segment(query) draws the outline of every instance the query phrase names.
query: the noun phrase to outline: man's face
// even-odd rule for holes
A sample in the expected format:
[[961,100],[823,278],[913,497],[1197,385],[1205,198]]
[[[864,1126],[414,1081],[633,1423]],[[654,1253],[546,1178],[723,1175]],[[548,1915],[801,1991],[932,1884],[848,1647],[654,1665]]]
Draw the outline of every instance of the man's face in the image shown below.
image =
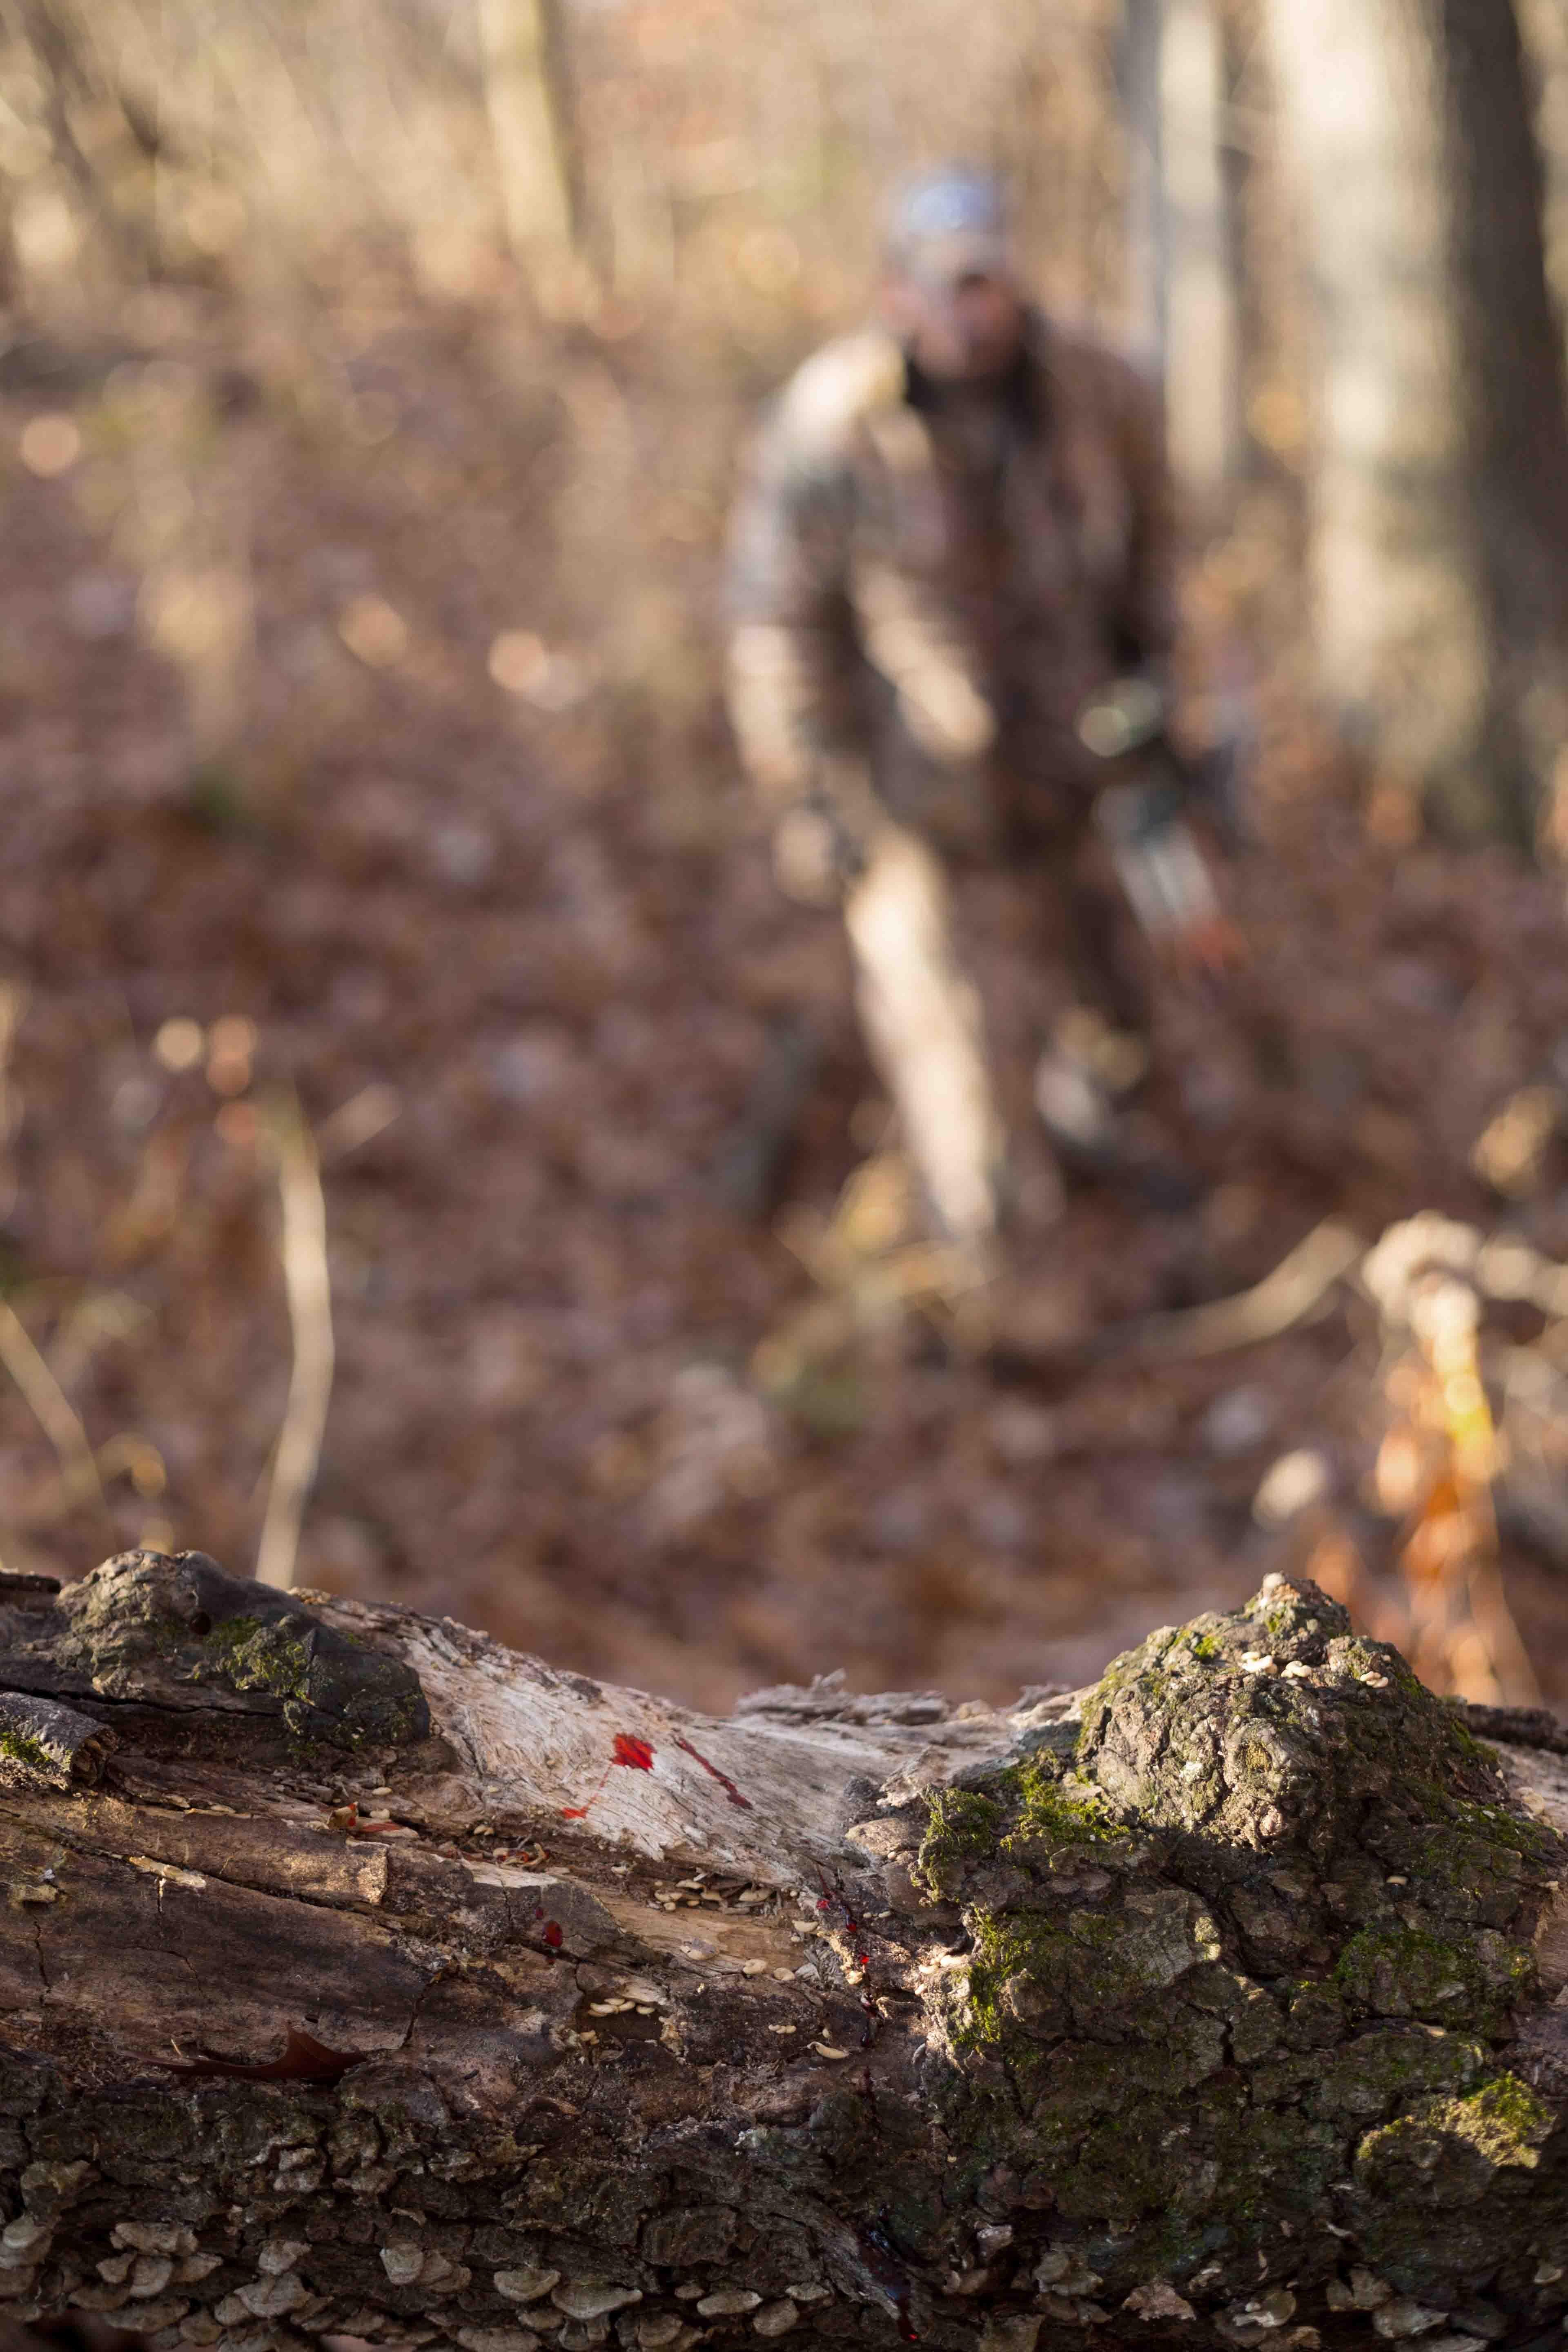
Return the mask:
[[979,383],[1004,375],[1018,353],[1023,332],[1024,305],[1016,281],[1005,272],[972,268],[950,277],[928,278],[902,272],[888,280],[884,299],[889,321],[923,372],[941,382]]

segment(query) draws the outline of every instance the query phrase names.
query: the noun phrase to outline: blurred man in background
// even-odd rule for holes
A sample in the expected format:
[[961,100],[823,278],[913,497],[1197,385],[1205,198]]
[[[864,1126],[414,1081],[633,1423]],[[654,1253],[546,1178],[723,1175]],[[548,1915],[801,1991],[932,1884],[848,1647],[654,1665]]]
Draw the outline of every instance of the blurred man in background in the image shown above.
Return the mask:
[[[898,200],[889,226],[879,322],[817,352],[785,387],[761,435],[734,524],[731,708],[745,765],[778,815],[774,860],[782,887],[807,903],[842,906],[855,962],[860,1020],[941,1234],[977,1280],[994,1273],[1004,1227],[1040,1230],[1058,1207],[1058,1160],[1106,1170],[1138,1156],[1126,1104],[1147,1064],[1149,959],[1092,816],[1107,759],[1148,737],[1173,637],[1173,507],[1157,396],[1125,362],[1042,316],[1023,291],[996,184],[956,166],[921,178]],[[1022,921],[1027,982],[981,1006],[984,934]],[[992,877],[1024,873],[1029,887],[998,897]]]

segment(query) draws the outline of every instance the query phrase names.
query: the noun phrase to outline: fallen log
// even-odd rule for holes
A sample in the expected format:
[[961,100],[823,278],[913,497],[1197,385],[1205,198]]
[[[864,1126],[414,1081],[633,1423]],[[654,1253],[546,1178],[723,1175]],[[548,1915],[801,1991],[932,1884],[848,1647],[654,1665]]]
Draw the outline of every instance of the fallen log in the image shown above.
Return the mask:
[[452,1622],[230,1579],[203,1556],[128,1553],[59,1591],[39,1579],[0,1580],[0,2315],[98,2313],[154,2345],[285,2352],[328,2333],[466,2352],[679,2352],[772,2340],[1009,2352],[1087,2344],[1327,2347],[1417,2338],[1426,2352],[1561,2343],[1568,2297],[1568,1764],[1550,1718],[1493,1713],[1485,1739],[1311,1585],[1271,1579],[1247,1609],[1153,1633],[1088,1693],[1027,1693],[1007,1712],[817,1686],[760,1693],[722,1723],[519,1656]]

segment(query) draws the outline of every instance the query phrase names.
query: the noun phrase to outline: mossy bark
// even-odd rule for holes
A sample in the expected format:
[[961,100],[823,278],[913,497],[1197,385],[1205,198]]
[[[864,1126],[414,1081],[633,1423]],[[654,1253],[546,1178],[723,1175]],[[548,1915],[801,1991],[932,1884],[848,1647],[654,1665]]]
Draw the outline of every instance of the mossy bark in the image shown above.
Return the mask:
[[1153,1634],[1089,1692],[985,1717],[924,1697],[772,1692],[715,1724],[513,1657],[455,1626],[241,1585],[203,1559],[128,1555],[57,1596],[0,1588],[0,1687],[111,1733],[71,1767],[13,1755],[0,1801],[0,2313],[98,2312],[175,2347],[283,2347],[328,2332],[476,2352],[858,2341],[1015,2352],[1078,2342],[1326,2347],[1411,2336],[1432,2351],[1561,2340],[1568,2294],[1568,2050],[1561,1766],[1546,1752],[1489,1747],[1311,1587],[1273,1583],[1245,1611]]

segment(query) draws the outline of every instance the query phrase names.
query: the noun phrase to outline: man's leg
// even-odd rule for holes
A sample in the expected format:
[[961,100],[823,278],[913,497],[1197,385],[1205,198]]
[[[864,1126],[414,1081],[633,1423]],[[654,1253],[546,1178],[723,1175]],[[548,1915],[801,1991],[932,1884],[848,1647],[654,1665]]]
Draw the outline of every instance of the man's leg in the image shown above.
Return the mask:
[[1149,1205],[1171,1211],[1191,1206],[1202,1187],[1137,1100],[1152,1059],[1157,972],[1152,955],[1100,845],[1089,835],[1064,876],[1065,971],[1072,998],[1054,1020],[1035,1072],[1035,1102],[1042,1122],[1065,1165],[1131,1183]]
[[1090,831],[1085,831],[1067,868],[1064,908],[1068,968],[1079,1004],[1089,1008],[1112,1028],[1146,1044],[1152,1033],[1156,976],[1152,955],[1101,841]]
[[899,1112],[906,1146],[946,1237],[975,1258],[977,1271],[988,1270],[997,1228],[1004,1136],[984,1058],[979,994],[961,968],[954,950],[950,894],[941,862],[921,836],[890,824],[875,836],[868,864],[845,899],[845,919],[856,964],[858,1007],[869,1051]]

